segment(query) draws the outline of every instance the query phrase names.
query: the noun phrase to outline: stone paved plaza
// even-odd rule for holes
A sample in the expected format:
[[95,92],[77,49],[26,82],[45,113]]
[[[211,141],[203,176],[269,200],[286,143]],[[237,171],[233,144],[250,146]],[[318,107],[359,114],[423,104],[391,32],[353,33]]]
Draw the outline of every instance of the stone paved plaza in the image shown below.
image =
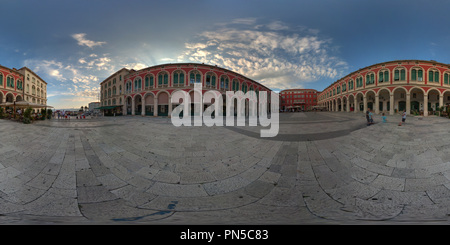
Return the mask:
[[280,134],[273,138],[259,138],[259,127],[174,127],[169,118],[130,116],[97,118],[81,120],[46,120],[27,125],[0,119],[0,224],[374,224],[423,224],[448,224],[450,209],[450,120],[434,116],[425,118],[409,116],[404,126],[398,126],[400,115],[388,116],[388,123],[380,123],[380,116],[375,117],[376,125],[366,126],[363,114],[339,112],[280,113]]

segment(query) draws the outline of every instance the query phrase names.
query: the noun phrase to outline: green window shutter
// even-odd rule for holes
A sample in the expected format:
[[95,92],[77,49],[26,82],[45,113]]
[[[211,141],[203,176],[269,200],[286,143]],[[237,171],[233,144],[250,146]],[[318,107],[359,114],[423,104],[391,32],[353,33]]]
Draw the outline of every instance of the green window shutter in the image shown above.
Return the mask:
[[379,74],[379,81],[377,82],[383,82],[383,72],[380,71]]
[[190,82],[191,84],[195,82],[195,74],[194,73],[190,73]]
[[390,72],[386,71],[384,73],[384,82],[389,82],[389,73]]
[[419,81],[423,81],[423,70],[418,70],[418,79]]
[[417,79],[417,72],[414,68],[411,72],[411,79],[412,81],[416,81]]
[[153,87],[154,81],[154,79],[152,75],[150,78],[150,87]]
[[448,84],[448,75],[446,72],[444,75],[444,84]]
[[164,84],[167,85],[168,83],[168,75],[166,74],[164,74]]
[[196,81],[197,83],[201,83],[201,78],[200,74],[196,74]]
[[433,71],[429,71],[428,77],[428,81],[433,82]]
[[147,75],[145,78],[145,87],[148,87],[149,85],[149,78]]
[[435,82],[439,82],[439,72],[436,71],[435,74],[434,82],[435,80]]
[[158,85],[162,85],[163,81],[163,77],[162,74],[159,74],[158,77]]
[[406,73],[405,69],[402,69],[400,72],[400,80],[402,80],[402,81],[406,80]]
[[174,85],[177,84],[178,86],[178,81],[179,75],[180,74],[176,73],[174,75],[174,83],[173,81]]
[[374,74],[373,72],[370,77],[371,79],[371,84],[374,84],[375,83]]
[[3,86],[3,76],[4,75],[0,74],[0,85]]
[[211,84],[214,88],[216,85],[216,78],[217,77],[213,76],[211,78]]
[[395,70],[394,75],[394,81],[398,81],[399,79],[399,70]]

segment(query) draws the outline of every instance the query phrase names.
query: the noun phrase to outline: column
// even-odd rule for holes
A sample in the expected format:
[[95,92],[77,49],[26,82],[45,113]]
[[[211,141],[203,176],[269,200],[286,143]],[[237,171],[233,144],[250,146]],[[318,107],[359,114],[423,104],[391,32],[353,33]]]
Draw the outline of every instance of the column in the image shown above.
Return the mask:
[[132,98],[132,102],[131,115],[135,115],[135,97],[137,96],[133,96]]
[[158,103],[157,98],[158,97],[154,96],[154,111],[153,115],[156,116],[158,116]]
[[406,94],[406,114],[409,115],[411,110],[410,95],[410,94],[408,91]]
[[145,110],[146,112],[145,107],[145,97],[141,97],[141,116],[145,116]]
[[172,106],[171,95],[169,95],[169,99],[168,110],[168,116],[170,119],[172,111]]
[[444,105],[444,101],[443,103],[444,98],[443,94],[440,94],[439,97],[439,107],[445,106]]
[[349,112],[350,112],[350,102],[348,98],[347,98],[346,102],[347,101],[346,111]]
[[355,96],[357,95],[353,96],[354,100],[354,113],[357,113],[359,110],[359,106],[357,102],[357,96]]
[[394,95],[392,92],[390,95],[390,106],[389,113],[390,115],[394,115]]
[[380,113],[379,106],[379,95],[376,95],[375,97],[375,101],[374,105],[375,109],[375,114],[379,114]]
[[424,106],[423,104],[424,108],[424,116],[428,116],[428,94],[426,93],[424,93]]
[[364,110],[364,114],[368,109],[367,102],[367,98],[365,94],[363,97]]

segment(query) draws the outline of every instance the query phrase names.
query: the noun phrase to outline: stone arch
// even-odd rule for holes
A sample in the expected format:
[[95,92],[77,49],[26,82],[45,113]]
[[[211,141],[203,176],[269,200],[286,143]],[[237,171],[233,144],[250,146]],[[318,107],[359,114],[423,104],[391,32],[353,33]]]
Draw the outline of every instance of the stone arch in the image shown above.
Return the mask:
[[166,90],[161,90],[156,94],[157,102],[157,108],[154,109],[157,109],[157,115],[160,116],[168,116],[169,114],[169,106],[170,96],[169,92],[165,91]]

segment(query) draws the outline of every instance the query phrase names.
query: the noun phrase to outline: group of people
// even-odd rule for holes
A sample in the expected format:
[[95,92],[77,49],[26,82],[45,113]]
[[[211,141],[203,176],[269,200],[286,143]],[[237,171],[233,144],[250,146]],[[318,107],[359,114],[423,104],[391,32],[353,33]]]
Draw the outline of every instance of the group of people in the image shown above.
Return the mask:
[[[367,127],[373,124],[374,124],[373,117],[374,114],[373,113],[371,109],[369,108],[366,112]],[[398,126],[402,126],[403,122],[404,124],[406,120],[406,110],[404,110],[402,114],[402,119]],[[385,123],[387,122],[387,117],[386,119],[385,113],[382,113],[381,119],[382,117],[382,122]]]

